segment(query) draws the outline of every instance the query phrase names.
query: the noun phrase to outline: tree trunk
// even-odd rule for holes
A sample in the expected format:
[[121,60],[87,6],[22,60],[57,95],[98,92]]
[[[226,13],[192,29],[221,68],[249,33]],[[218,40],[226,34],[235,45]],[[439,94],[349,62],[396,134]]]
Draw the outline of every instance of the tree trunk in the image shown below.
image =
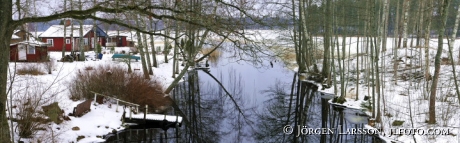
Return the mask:
[[[81,61],[85,61],[84,47],[83,32],[83,20],[79,20],[80,29],[79,30],[80,37],[79,38],[79,46],[80,50],[79,48],[80,53],[78,58],[80,62]],[[83,5],[81,1],[82,0],[79,0],[79,10],[82,10],[82,5]]]
[[400,15],[399,11],[400,3],[401,2],[397,1],[396,16],[395,29],[393,33],[394,38],[395,42],[394,42],[395,44],[393,50],[393,72],[394,70],[393,77],[395,80],[394,79],[394,84],[397,85],[397,81],[398,77],[397,76],[398,66],[399,62],[397,62],[398,58],[398,50],[399,46],[398,42],[397,37],[399,37],[399,23]]
[[[144,52],[146,60],[147,63],[146,63],[148,71],[149,76],[150,75],[153,75],[153,71],[152,67],[151,60],[149,52],[149,48],[147,40],[147,38],[146,34],[142,33],[143,41],[144,39],[144,43],[145,47],[144,45],[145,50]],[[147,26],[146,22],[142,17],[142,24],[147,32],[148,31],[151,29],[147,28],[150,26]],[[154,39],[149,39],[152,40]]]
[[436,95],[438,81],[440,70],[441,58],[443,43],[443,39],[446,25],[447,17],[447,8],[449,7],[450,1],[451,0],[444,0],[442,4],[442,8],[441,6],[439,11],[442,19],[441,24],[441,25],[438,30],[438,47],[435,59],[435,70],[432,82],[430,95],[429,104],[429,119],[428,123],[431,124],[435,124],[436,122],[436,113],[435,109]]
[[404,9],[403,7],[404,12],[403,31],[403,47],[406,48],[407,48],[407,38],[408,40],[407,36],[408,28],[407,26],[409,13],[410,5],[410,0],[404,0],[403,5]]
[[0,46],[3,50],[0,50],[0,103],[0,142],[8,143],[11,142],[10,136],[10,132],[7,118],[5,109],[7,101],[7,79],[9,59],[10,41],[13,31],[15,27],[11,25],[12,19],[12,0],[0,0],[1,5],[0,6],[0,34],[2,38],[0,38]]
[[380,91],[381,87],[380,81],[379,60],[379,55],[381,51],[380,50],[380,45],[385,45],[387,44],[382,44],[382,39],[386,39],[386,31],[383,31],[387,29],[386,28],[387,14],[388,0],[384,0],[383,6],[382,7],[384,11],[382,17],[383,25],[381,24],[377,25],[379,26],[377,31],[379,36],[378,37],[377,42],[375,45],[375,62],[376,79],[376,83],[377,103],[377,113],[376,122],[380,123],[381,121],[381,96],[382,96]]
[[[145,56],[144,49],[142,41],[141,35],[139,31],[136,32],[136,33],[138,45],[137,50],[138,48],[141,57],[140,61],[142,65],[142,67],[144,78],[149,79],[150,79],[150,78],[147,68],[146,60]],[[135,15],[136,20],[135,20],[138,27],[140,26],[140,21],[139,17],[140,17],[139,15]],[[129,61],[132,59],[128,58]]]
[[[453,32],[450,39],[448,43],[449,43],[449,57],[452,67],[453,80],[454,80],[456,92],[458,99],[459,104],[460,102],[460,94],[459,87],[457,79],[455,64],[454,63],[452,51],[453,51],[453,46],[454,46],[457,33],[459,23],[460,19],[460,9],[459,7],[456,16]],[[457,6],[458,8],[460,5],[460,4]]]
[[325,27],[324,44],[324,55],[323,60],[322,75],[323,77],[327,77],[327,83],[329,86],[331,81],[330,74],[331,76],[330,69],[330,41],[332,29],[331,27],[332,17],[331,13],[332,11],[332,1],[330,0],[326,0],[326,8],[325,19],[326,17],[325,25],[326,29]]
[[154,43],[154,39],[155,40],[153,35],[151,33],[150,35],[151,43],[151,47],[152,53],[151,51],[152,57],[152,61],[153,65],[151,66],[155,67],[158,67],[156,56],[156,51]]
[[426,4],[427,10],[425,16],[426,16],[425,21],[426,21],[424,40],[424,46],[425,52],[424,50],[425,62],[425,67],[424,65],[425,71],[425,81],[426,86],[424,92],[424,99],[427,99],[428,97],[428,92],[429,86],[428,81],[429,81],[431,77],[430,70],[429,49],[429,44],[431,23],[432,16],[433,10],[433,6],[432,8],[433,1],[431,0],[426,0]]
[[[65,53],[66,49],[65,50],[66,44],[66,33],[67,29],[66,31],[67,27],[66,29],[67,25],[67,19],[64,19],[63,23],[64,27],[64,33],[63,38],[64,36],[62,51],[62,55],[61,55],[63,59],[65,57]],[[64,0],[64,11],[67,11],[67,0]],[[35,31],[37,31],[36,29]]]
[[383,9],[382,21],[384,25],[381,33],[383,37],[382,42],[382,51],[385,52],[386,50],[387,41],[388,25],[389,24],[388,20],[389,14],[389,10],[390,6],[389,5],[388,0],[384,0]]

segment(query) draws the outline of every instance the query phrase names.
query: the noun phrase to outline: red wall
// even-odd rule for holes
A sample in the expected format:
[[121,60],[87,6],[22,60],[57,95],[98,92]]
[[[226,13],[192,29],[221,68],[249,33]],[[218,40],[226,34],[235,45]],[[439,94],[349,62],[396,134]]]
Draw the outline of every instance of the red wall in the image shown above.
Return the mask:
[[127,37],[123,36],[122,39],[122,47],[124,47],[128,46],[127,39]]
[[[63,37],[59,37],[61,38],[42,38],[42,42],[47,43],[47,39],[53,39],[54,44],[53,46],[49,46],[48,49],[50,51],[62,51],[62,47],[64,42]],[[66,44],[65,46],[66,50],[65,48],[66,51],[71,51],[71,46],[72,40],[70,44]],[[68,39],[70,39],[69,37]]]
[[17,49],[17,45],[12,45],[14,46],[10,46],[10,61],[16,61],[18,58]]
[[[47,41],[47,39],[53,39],[54,45],[49,47],[48,46],[48,51],[62,51],[62,46],[65,41],[64,39],[63,41],[63,37],[57,37],[51,38],[47,37],[43,37],[42,40],[42,42],[46,43]],[[93,32],[91,31],[86,35],[85,34],[84,38],[88,38],[88,46],[92,49],[93,49],[92,44],[93,42],[91,38],[94,37]],[[101,37],[100,38],[96,38],[96,40],[100,39],[99,43],[103,46],[105,46],[106,40],[105,38]],[[65,45],[66,51],[71,51],[72,47],[72,43],[73,41],[71,40],[70,43]],[[78,37],[73,37],[75,42],[76,41],[77,41],[76,39],[80,38]],[[71,39],[71,38],[70,37],[66,37],[66,39]],[[78,49],[77,47],[76,49]],[[125,39],[126,41],[126,38]]]
[[[48,55],[47,48],[45,47],[36,47],[35,52],[35,54],[26,54],[26,61],[29,62],[34,62],[46,60],[46,59]],[[14,46],[10,46],[10,61],[16,61],[18,60],[17,45],[12,45]]]

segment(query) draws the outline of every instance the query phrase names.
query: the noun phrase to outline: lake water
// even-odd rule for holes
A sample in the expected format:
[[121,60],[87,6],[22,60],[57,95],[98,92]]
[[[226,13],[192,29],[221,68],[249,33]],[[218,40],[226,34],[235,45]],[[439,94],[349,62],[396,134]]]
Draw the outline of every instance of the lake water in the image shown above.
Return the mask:
[[[166,133],[161,130],[147,132],[148,140],[168,142],[219,142],[228,143],[251,142],[329,142],[377,142],[370,136],[361,134],[357,135],[347,134],[347,129],[363,129],[368,117],[359,117],[360,111],[338,108],[329,105],[326,99],[321,98],[321,92],[317,92],[315,87],[311,86],[304,90],[303,96],[296,97],[294,92],[294,100],[290,100],[291,87],[293,79],[295,73],[285,68],[282,62],[275,60],[267,60],[256,65],[248,62],[233,58],[231,53],[225,52],[216,62],[210,63],[209,71],[199,70],[191,70],[184,76],[185,81],[178,85],[173,92],[174,97],[181,110],[186,114],[189,124],[185,123],[178,129],[169,129]],[[140,141],[132,139],[146,139],[143,133],[133,135],[133,132],[139,132],[139,129],[132,129],[120,133],[112,138],[116,137],[118,141],[125,139],[132,141]],[[316,132],[311,132],[307,136],[307,131],[316,131],[310,129],[326,129],[327,134],[320,134]],[[292,127],[292,133],[286,133],[286,127]],[[302,104],[295,99],[303,97]],[[296,85],[294,89],[308,87]],[[289,103],[292,106],[289,113]],[[167,114],[177,114],[172,111]],[[360,120],[354,120],[357,118],[365,118]]]

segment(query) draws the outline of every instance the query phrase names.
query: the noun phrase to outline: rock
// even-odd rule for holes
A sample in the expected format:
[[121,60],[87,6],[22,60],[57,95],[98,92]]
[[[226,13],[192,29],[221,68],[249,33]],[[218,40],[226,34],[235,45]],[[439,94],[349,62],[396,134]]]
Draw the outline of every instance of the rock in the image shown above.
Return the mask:
[[77,131],[81,129],[77,126],[76,126],[72,128],[73,131]]
[[393,120],[392,126],[400,126],[406,121],[395,120],[394,122]]
[[77,138],[77,142],[80,140],[85,138],[85,136],[78,136]]

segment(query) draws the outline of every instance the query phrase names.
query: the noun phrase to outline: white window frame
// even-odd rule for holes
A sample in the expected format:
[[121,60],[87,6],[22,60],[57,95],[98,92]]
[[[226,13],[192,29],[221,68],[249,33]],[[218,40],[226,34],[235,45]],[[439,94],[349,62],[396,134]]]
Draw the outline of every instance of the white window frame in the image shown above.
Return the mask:
[[70,42],[71,40],[67,38],[65,40],[66,44],[70,44]]
[[88,38],[83,38],[84,42],[84,45],[88,45],[89,43]]
[[54,40],[52,39],[47,39],[47,44],[51,46],[54,46]]
[[33,46],[29,45],[27,45],[27,54],[35,54],[36,50],[37,49]]

